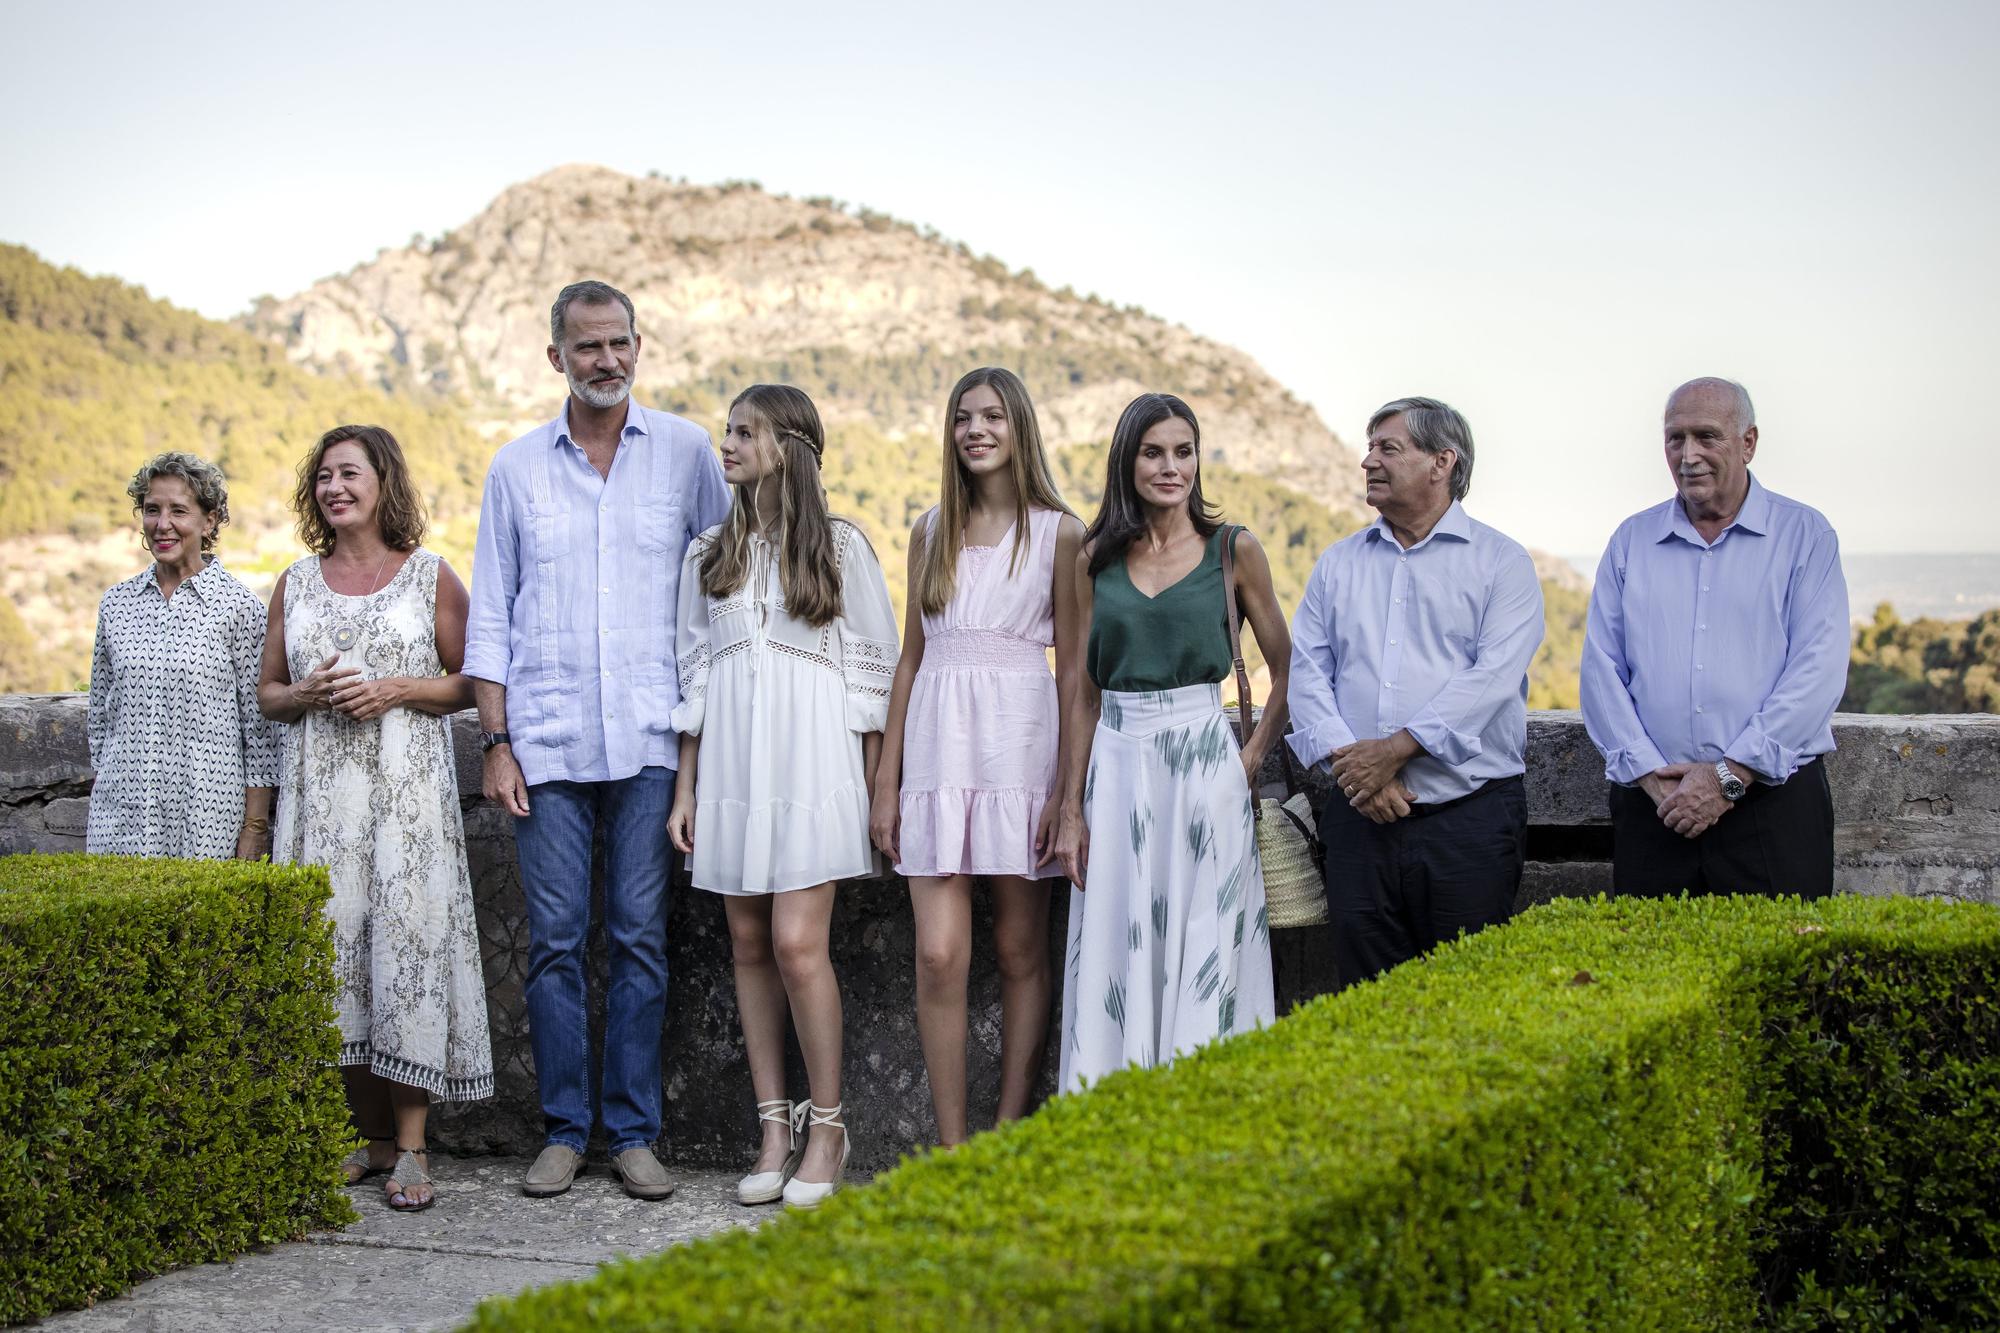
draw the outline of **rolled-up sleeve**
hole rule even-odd
[[[517,537],[505,478],[498,458],[487,474],[474,555],[467,622],[464,675],[505,685],[510,677],[512,611],[519,584]]]
[[[679,734],[700,736],[705,718],[706,691],[711,661],[709,603],[701,588],[700,563],[708,543],[697,541],[690,544],[684,556],[679,579],[676,630],[676,663],[679,700],[670,715],[670,725]]]
[[[1607,780],[1627,786],[1667,765],[1662,753],[1641,722],[1630,688],[1632,674],[1626,651],[1623,564],[1625,533],[1615,535],[1600,562],[1589,607],[1580,681],[1580,701],[1588,734],[1605,758]]]
[[[842,559],[842,613],[838,621],[849,730],[859,733],[880,732],[886,725],[890,694],[898,657],[898,638],[893,609],[878,560],[865,536],[857,529],[851,529]]]
[[[279,779],[282,738],[280,725],[264,717],[258,703],[257,688],[267,624],[264,605],[246,591],[240,601],[230,638],[246,787],[276,787]]]
[[[1309,767],[1357,739],[1339,712],[1335,683],[1339,668],[1334,651],[1333,617],[1336,613],[1328,593],[1327,567],[1331,552],[1316,564],[1292,624],[1292,648],[1287,694],[1292,729],[1286,740],[1299,762]]]
[[[1786,613],[1787,651],[1776,684],[1736,737],[1725,746],[1725,755],[1775,783],[1788,779],[1826,731],[1845,688],[1850,652],[1849,605],[1835,531],[1827,527],[1815,535],[1791,579]]]
[[[1543,596],[1531,557],[1518,549],[1495,571],[1479,622],[1472,666],[1455,674],[1432,699],[1412,716],[1405,728],[1426,752],[1449,766],[1461,766],[1483,753],[1482,735],[1493,725],[1498,714],[1525,699],[1526,673],[1544,634]]]

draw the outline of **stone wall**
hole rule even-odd
[[[1836,807],[1837,885],[1844,892],[1939,896],[2000,904],[2000,719],[1993,716],[1841,716],[1834,725],[1840,748],[1829,762]],[[846,1098],[858,1164],[881,1168],[935,1133],[914,1020],[913,933],[905,887],[893,877],[843,886],[831,944],[846,1003]],[[727,1166],[745,1162],[754,1139],[753,1101],[736,1023],[727,934],[719,899],[681,887],[671,902],[669,1023],[663,1037],[667,1154],[680,1161]],[[432,1141],[457,1152],[532,1152],[542,1140],[522,993],[527,934],[507,817],[481,799],[471,714],[455,718],[459,773],[487,981],[499,1094],[489,1102],[438,1111]],[[1576,713],[1536,713],[1529,719],[1529,862],[1521,903],[1609,889],[1609,833],[1601,763]],[[0,852],[82,850],[91,778],[81,695],[0,696]],[[970,1083],[975,1129],[990,1118],[998,1080],[999,1006],[989,927],[982,894],[972,963]],[[1276,933],[1281,1009],[1333,985],[1326,927]],[[1058,893],[1051,908],[1050,951],[1059,975],[1068,896]],[[793,1091],[804,1096],[803,1072],[793,1051]],[[1054,1086],[1053,1040],[1043,1082]]]

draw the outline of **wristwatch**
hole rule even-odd
[[[1718,760],[1715,765],[1715,770],[1721,786],[1721,791],[1725,798],[1733,803],[1741,799],[1747,792],[1746,784],[1737,776],[1725,760]]]
[[[482,752],[489,751],[497,746],[512,743],[508,732],[503,730],[491,732],[482,731],[478,733],[478,737]]]

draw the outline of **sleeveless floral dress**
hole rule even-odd
[[[332,711],[314,710],[286,729],[273,860],[329,867],[342,1066],[364,1065],[383,1078],[427,1090],[435,1100],[460,1101],[490,1097],[494,1087],[483,978],[448,718],[395,707],[374,721],[355,721]],[[299,560],[287,572],[283,612],[286,658],[294,681],[335,653],[369,679],[442,674],[434,633],[439,556],[419,549],[381,590],[362,596],[339,595],[326,585],[316,556]]]

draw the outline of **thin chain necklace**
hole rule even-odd
[[[333,642],[337,650],[343,653],[353,648],[360,640],[360,626],[352,619],[345,619],[335,627]],[[377,585],[386,566],[387,560],[395,550],[385,545],[385,553],[371,577],[367,591],[356,596],[367,597],[381,590]]]

